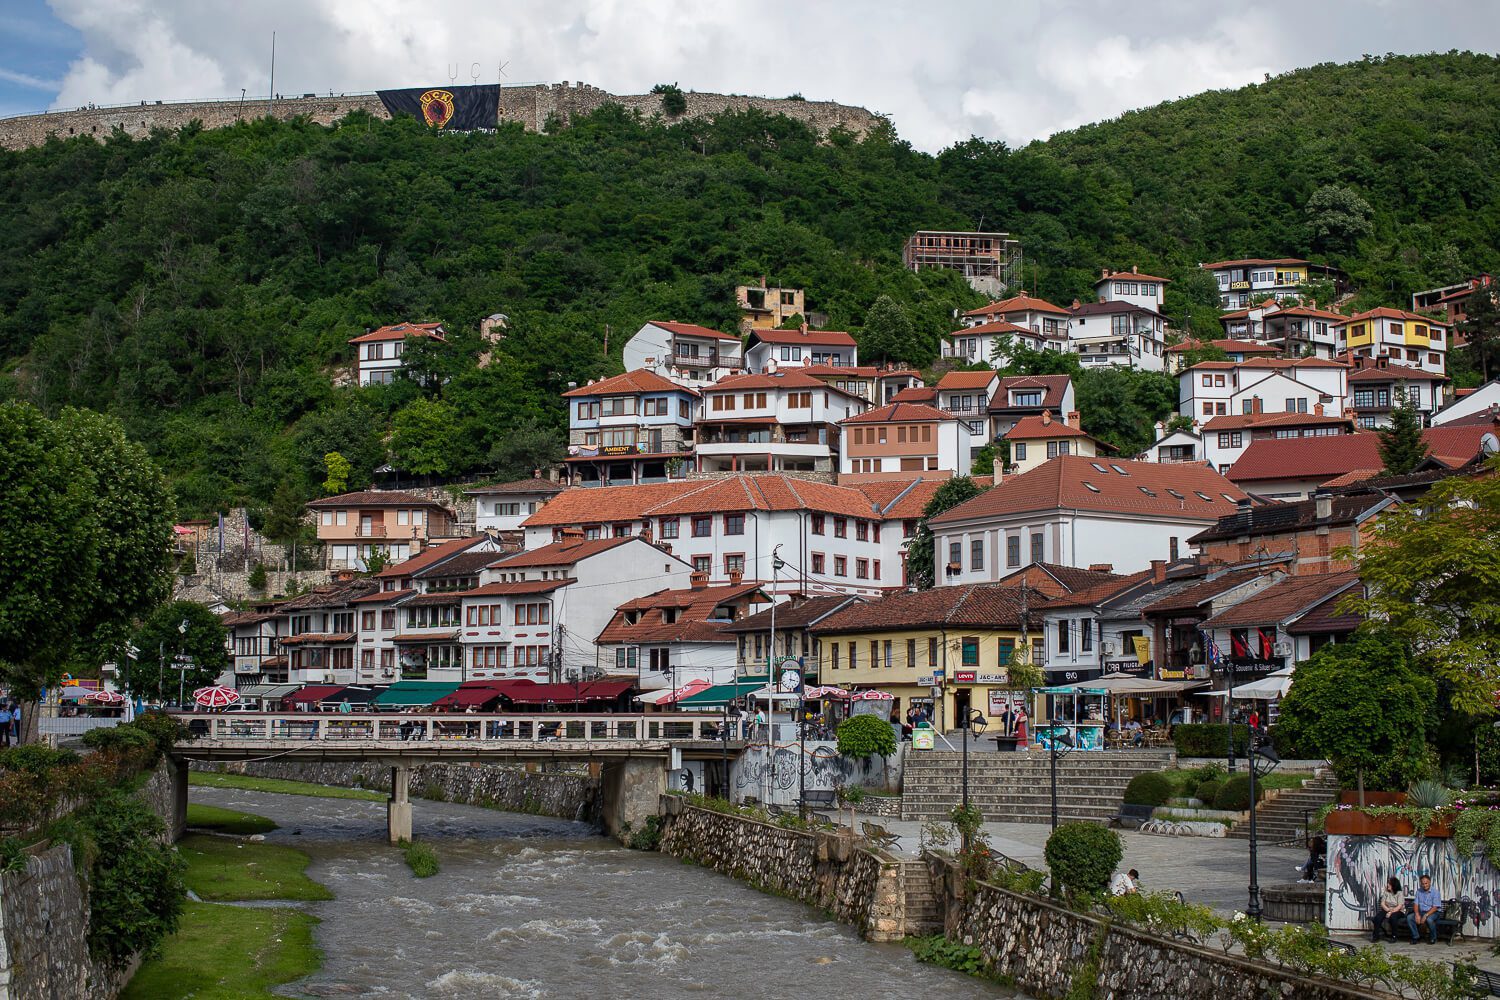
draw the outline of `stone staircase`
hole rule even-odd
[[[925,861],[905,861],[902,866],[902,884],[904,892],[905,934],[919,936],[940,933],[944,930],[944,917],[939,904],[933,878]]]
[[[1157,751],[1077,751],[1057,759],[1059,820],[1106,823],[1118,813],[1125,787],[1136,774],[1172,767],[1173,755]],[[969,798],[991,822],[1049,822],[1051,785],[1048,753],[970,753],[969,758]],[[904,764],[902,818],[910,820],[945,819],[962,798],[962,764],[959,752],[930,751],[909,753]]]
[[[1320,772],[1297,789],[1283,789],[1258,804],[1256,818],[1258,843],[1265,845],[1285,843],[1300,847],[1304,842],[1304,819],[1311,820],[1321,808],[1337,800],[1340,786],[1336,778],[1324,772]],[[1227,835],[1233,838],[1249,839],[1249,825],[1247,821],[1236,824]]]

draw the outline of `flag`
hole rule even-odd
[[[433,128],[448,131],[493,130],[497,127],[500,87],[497,83],[488,85],[417,88],[378,91],[378,96],[392,117],[401,114],[411,115]]]

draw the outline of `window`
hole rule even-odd
[[[691,410],[689,402],[685,400],[680,400],[678,404],[678,417],[682,420],[691,420]]]
[[[863,558],[856,558],[856,579],[869,579],[869,569],[868,560]]]
[[[812,529],[812,533],[820,535],[824,534],[825,530],[825,515],[821,514],[813,514],[811,518]]]
[[[893,640],[885,640],[883,643],[883,659],[885,668],[890,670],[893,666]]]
[[[838,538],[843,538],[847,537],[847,519],[842,517],[834,517],[834,536]]]
[[[711,535],[712,521],[712,517],[707,515],[701,515],[692,517],[692,537],[707,537]]]
[[[1205,387],[1212,387],[1212,375],[1209,373],[1203,373],[1201,377],[1201,384]]]
[[[1017,442],[1012,445],[1011,449],[1013,462],[1018,463],[1026,461],[1026,443]]]
[[[812,572],[816,574],[821,574],[825,572],[825,556],[821,553],[812,553],[811,558]]]
[[[1178,559],[1179,553],[1179,542],[1178,537],[1174,536],[1169,539],[1169,559],[1174,562]]]
[[[1020,553],[1021,539],[1019,535],[1012,535],[1007,537],[1007,567],[1018,567],[1020,564]]]
[[[384,631],[390,631],[396,629],[396,613],[394,609],[386,609],[381,611],[381,621],[380,628]]]
[[[577,410],[578,420],[593,420],[598,418],[600,409],[598,401],[581,401],[578,405]]]
[[[711,571],[711,563],[712,557],[708,555],[696,555],[692,557],[692,567],[695,572],[703,573],[707,573]]]
[[[643,400],[643,415],[648,416],[664,416],[668,415],[668,400],[664,397],[654,397]]]
[[[834,575],[839,577],[847,576],[847,558],[842,556],[835,556],[834,563]]]
[[[743,514],[726,514],[724,517],[724,531],[726,535],[740,535],[744,534],[745,518]]]
[[[670,518],[662,518],[659,522],[660,539],[674,539],[679,537],[680,527],[680,519],[675,517]]]
[[[1079,623],[1080,629],[1080,651],[1086,653],[1092,651],[1093,645],[1093,636],[1094,624],[1092,619],[1080,619]]]
[[[724,557],[725,574],[744,573],[745,559],[744,554],[726,554]]]
[[[1047,441],[1047,455],[1048,459],[1071,454],[1071,441]]]
[[[859,541],[869,541],[869,523],[863,520],[855,520],[856,538]]]
[[[905,666],[911,669],[915,669],[917,661],[916,656],[916,640],[909,637],[906,641],[906,661]]]
[[[1042,533],[1033,533],[1030,538],[1030,554],[1032,563],[1039,563],[1044,561],[1044,537]]]
[[[980,538],[978,539],[972,539],[970,545],[970,570],[976,572],[984,570],[984,540]]]
[[[872,669],[878,668],[880,664],[879,653],[879,645],[877,640],[869,640],[870,665]]]
[[[961,543],[957,541],[949,542],[948,559],[950,566],[957,567],[961,566],[962,554],[961,547]]]
[[[881,576],[881,563],[878,559],[873,561],[872,570],[873,577],[877,580],[879,580]]]
[[[849,669],[857,669],[857,644],[852,640],[848,642],[848,653]]]
[[[638,661],[638,647],[620,647],[615,650],[615,661],[617,670],[623,670],[632,671],[637,669]]]
[[[997,653],[999,666],[1006,666],[1010,664],[1013,658],[1015,649],[1015,640],[1008,638],[1000,638],[997,644]]]
[[[841,648],[839,643],[835,642],[830,642],[831,658],[831,669],[837,671],[840,667],[840,658]]]
[[[613,537],[620,538],[629,537],[631,533],[631,525],[627,523],[625,524],[618,524],[613,527]]]
[[[340,526],[345,526],[348,522],[348,510],[338,510],[336,513],[336,523]]]
[[[1060,653],[1066,653],[1070,652],[1071,622],[1067,619],[1058,620],[1057,627],[1057,648]]]
[[[961,661],[963,666],[979,666],[979,638],[971,636],[961,638]]]

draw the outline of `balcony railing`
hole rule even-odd
[[[382,538],[387,536],[387,528],[383,523],[379,524],[364,524],[362,523],[356,526],[356,537],[363,538]]]

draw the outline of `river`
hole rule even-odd
[[[471,998],[644,998],[648,1000],[719,997],[802,1000],[939,996],[954,1000],[1019,996],[957,973],[919,963],[900,945],[874,945],[808,906],[758,892],[724,876],[657,854],[626,850],[582,824],[415,799],[415,835],[437,849],[443,870],[425,881],[412,877],[399,851],[385,843],[384,804],[194,787],[192,800],[267,816],[281,825],[266,840],[297,847],[312,856],[308,874],[329,887],[336,900],[306,905],[321,921],[314,933],[325,958],[321,971],[279,990],[291,997]]]

